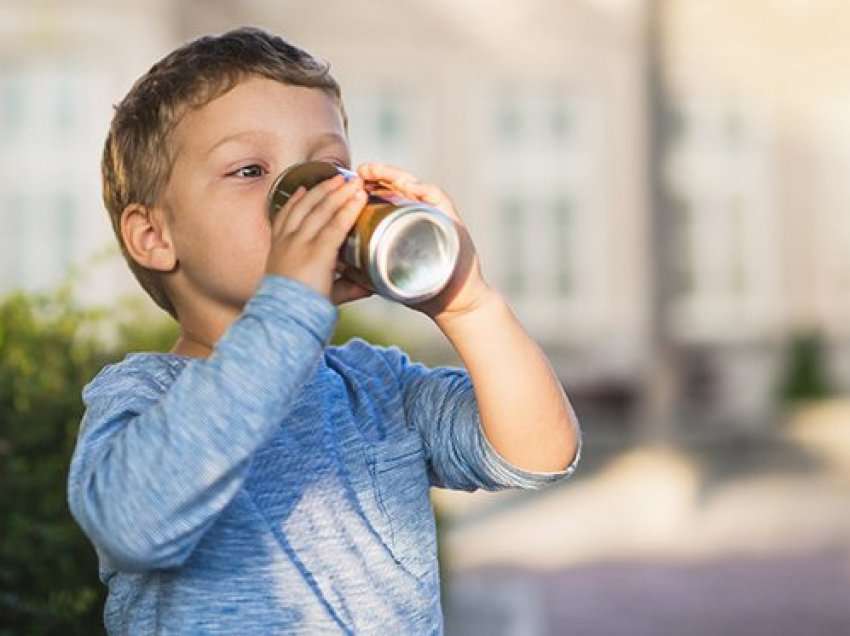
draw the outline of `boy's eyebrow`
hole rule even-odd
[[[247,136],[254,136],[264,138],[271,136],[278,136],[276,132],[253,130],[247,130],[227,135],[213,144],[206,152],[206,156],[210,155],[221,146]],[[338,142],[343,144],[347,144],[346,138],[336,132],[326,132],[318,135],[313,138],[309,146],[309,153],[329,142]]]
[[[270,134],[275,136],[275,133],[268,133],[257,130],[245,130],[227,135],[214,143],[206,152],[206,156],[210,155],[221,146],[239,139],[243,137],[251,136],[262,137]]]
[[[325,132],[314,137],[310,145],[308,154],[328,143],[337,142],[347,146],[347,140],[340,134],[336,132]]]

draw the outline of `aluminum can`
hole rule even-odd
[[[460,249],[460,240],[457,227],[452,218],[435,207],[405,198],[386,183],[366,181],[365,186],[368,197],[363,209],[340,249],[339,261],[347,266],[345,276],[387,299],[409,305],[424,302],[439,294],[450,281],[456,268]],[[268,213],[272,219],[300,186],[310,189],[319,183],[340,174],[349,180],[358,174],[329,162],[311,161],[296,164],[288,168],[275,179],[268,194]]]

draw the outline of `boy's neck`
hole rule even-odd
[[[206,358],[212,353],[212,349],[208,346],[202,343],[192,340],[191,336],[183,333],[179,337],[169,352],[174,354],[202,358]]]
[[[175,295],[178,300],[175,302],[180,330],[179,336],[170,350],[170,353],[200,358],[207,358],[213,351],[215,344],[226,331],[233,321],[238,318],[241,310],[233,307],[224,307],[199,294],[194,293],[190,290],[185,290]]]

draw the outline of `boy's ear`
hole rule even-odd
[[[120,227],[125,246],[128,252],[135,261],[146,268],[161,271],[172,271],[178,262],[175,249],[163,209],[156,207],[149,207],[135,203],[127,206],[122,212],[120,220]]]

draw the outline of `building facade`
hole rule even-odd
[[[483,0],[374,1],[367,4],[329,0],[320,6],[301,0],[238,3],[162,0],[140,6],[129,3],[0,3],[0,219],[5,230],[0,238],[0,291],[46,288],[58,282],[70,266],[104,250],[113,257],[90,273],[80,291],[91,302],[110,302],[118,291],[141,294],[119,254],[100,199],[99,161],[112,107],[151,63],[180,43],[201,34],[252,24],[270,29],[330,61],[343,90],[355,163],[371,159],[396,164],[443,188],[451,195],[477,244],[486,278],[506,295],[521,321],[544,347],[568,388],[626,399],[638,392],[652,356],[650,197],[645,3],[636,0],[536,1],[495,5]],[[839,35],[850,11],[833,2],[805,10],[793,2],[711,3],[683,0],[663,3],[663,74],[668,103],[662,172],[675,258],[668,324],[678,351],[681,395],[716,417],[746,428],[771,410],[789,333],[815,327],[827,336],[831,374],[839,388],[850,389],[850,216],[846,212],[850,158],[850,94],[841,81],[850,49]],[[391,328],[430,361],[458,362],[446,341],[425,317],[378,297],[357,302],[352,309]],[[802,20],[811,36],[808,42],[792,28]]]

